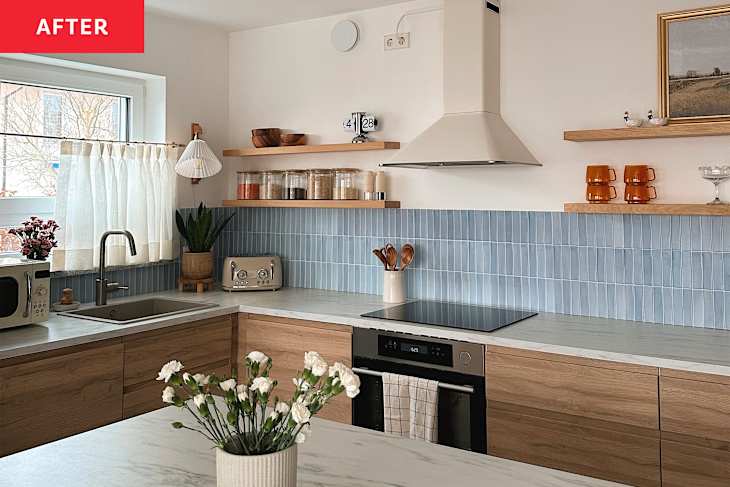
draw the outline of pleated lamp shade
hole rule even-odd
[[[176,173],[184,177],[192,179],[201,179],[213,176],[222,170],[222,164],[210,148],[205,141],[199,139],[197,137],[189,143],[175,166]]]

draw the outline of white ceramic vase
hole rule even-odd
[[[403,303],[406,301],[405,282],[405,272],[399,271],[384,270],[384,284],[383,301],[386,303]]]
[[[296,487],[297,481],[297,444],[283,451],[270,454],[249,456],[235,455],[226,452],[220,448],[216,448],[217,487]]]

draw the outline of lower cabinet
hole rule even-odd
[[[317,351],[328,363],[341,362],[348,366],[352,366],[352,330],[350,326],[256,315],[249,315],[239,321],[239,327],[245,327],[245,343],[239,337],[240,357],[255,349],[261,351],[273,359],[272,377],[278,381],[276,392],[282,399],[289,399],[293,393],[295,388],[292,380],[303,368],[304,353],[308,351]],[[317,415],[322,418],[350,424],[352,411],[351,400],[342,393]]]
[[[661,485],[658,389],[658,370],[654,368],[492,346],[488,346],[486,360],[488,453],[492,455],[636,486],[657,487]]]
[[[235,314],[187,324],[124,337],[124,380],[123,417],[127,418],[164,407],[161,400],[162,382],[156,380],[157,375],[163,364],[171,360],[180,360],[190,373],[212,373],[229,376],[232,370],[234,349],[233,345]]]
[[[730,485],[730,377],[665,369],[661,369],[660,385],[662,438],[662,475],[664,487],[726,487]]]
[[[108,424],[122,419],[123,351],[121,340],[112,340],[64,350],[33,355],[18,360],[12,359],[0,362],[0,456],[6,455]]]

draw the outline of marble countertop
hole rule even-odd
[[[360,314],[385,307],[379,296],[306,289],[289,288],[274,292],[229,293],[218,291],[198,295],[173,291],[153,295],[213,303],[219,307],[121,326],[53,315],[47,323],[0,331],[0,359],[106,339],[237,312],[254,313],[403,332],[490,345],[497,345],[653,366],[725,375],[730,375],[730,332],[726,331],[640,323],[627,321],[543,313],[492,333],[473,332],[433,326],[364,318]]]
[[[4,487],[36,487],[54,485],[69,487],[83,486],[128,487],[198,487],[215,486],[215,453],[206,440],[192,432],[173,430],[169,423],[178,420],[189,420],[184,411],[170,407],[163,409],[15,454],[0,459],[0,477]],[[312,436],[299,449],[298,486],[303,487],[442,487],[450,485],[516,487],[611,487],[619,484],[428,443],[391,436],[383,433],[316,419],[312,420]]]

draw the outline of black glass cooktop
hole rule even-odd
[[[491,332],[535,315],[535,312],[512,309],[470,305],[431,301],[414,301],[361,315],[365,317],[433,325],[477,331]]]

